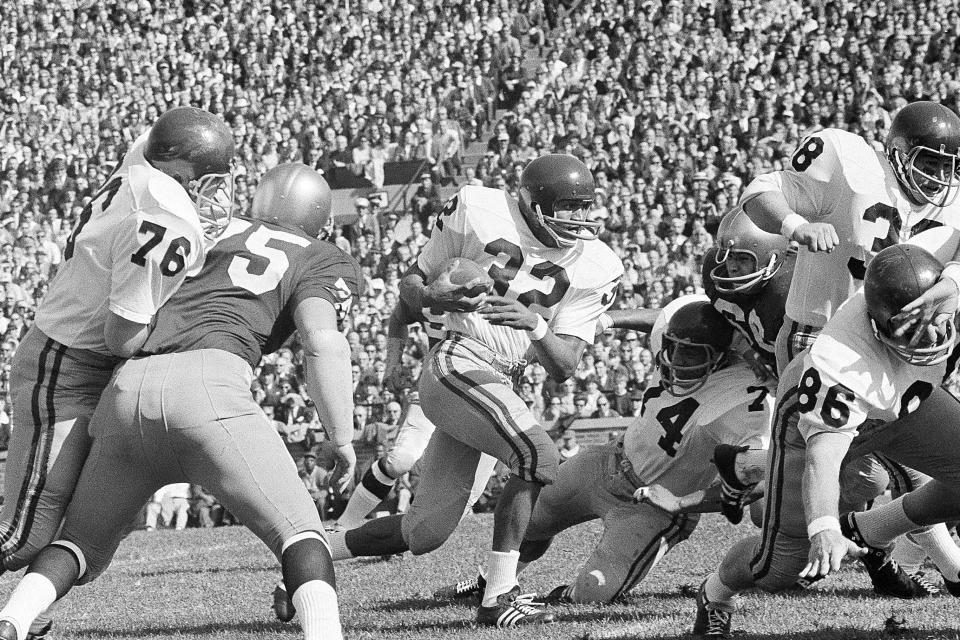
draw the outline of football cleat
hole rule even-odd
[[[542,611],[543,603],[534,601],[535,594],[520,594],[518,586],[514,586],[509,592],[497,596],[497,604],[489,607],[479,606],[476,620],[478,624],[500,628],[507,628],[522,625],[554,622],[554,615]]]
[[[918,586],[918,588],[926,592],[926,596],[921,594],[919,597],[929,597],[942,595],[942,590],[927,578],[920,570],[910,575],[911,580]]]
[[[731,634],[731,620],[734,607],[728,604],[714,603],[708,602],[705,593],[706,579],[699,588],[696,598],[697,609],[693,632],[695,636],[703,638],[729,638]]]
[[[26,640],[44,640],[50,632],[52,627],[52,620],[45,618],[37,618],[31,625],[30,629],[27,634]]]
[[[296,610],[292,601],[282,582],[275,587],[273,594],[273,603],[271,607],[275,614],[276,618],[282,622],[288,622],[292,620],[296,614]]]
[[[18,633],[14,624],[8,620],[0,620],[0,640],[18,640]]]
[[[486,585],[486,580],[479,574],[474,578],[460,581],[454,584],[445,586],[434,592],[434,598],[438,600],[459,600],[482,595]]]
[[[558,586],[539,599],[546,605],[572,604],[573,602],[569,594],[570,586],[565,584]]]
[[[940,591],[926,580],[924,585],[905,572],[896,561],[889,557],[888,550],[872,546],[865,542],[856,525],[855,513],[851,512],[841,518],[841,533],[860,547],[867,549],[867,553],[860,558],[871,579],[876,594],[906,599],[913,599],[937,595]],[[931,592],[927,585],[933,588],[935,592]]]

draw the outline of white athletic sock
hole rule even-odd
[[[906,573],[911,574],[916,573],[927,558],[927,553],[924,549],[911,539],[912,534],[907,534],[896,538],[895,545],[891,557]]]
[[[713,572],[708,578],[704,586],[704,591],[707,601],[710,603],[721,605],[733,605],[734,599],[738,592],[724,585],[721,580],[718,572]]]
[[[335,531],[333,532],[328,532],[328,540],[330,548],[331,557],[333,561],[343,560],[355,557],[348,548],[345,542],[346,531]]]
[[[520,555],[519,550],[506,552],[490,551],[486,566],[486,585],[482,601],[482,605],[486,607],[494,606],[499,595],[509,592],[517,583],[517,567]]]
[[[301,585],[293,595],[292,600],[300,618],[305,640],[343,640],[342,629],[339,615],[337,593],[329,583],[319,580],[312,580]]]
[[[359,527],[364,521],[369,513],[381,502],[381,498],[375,495],[368,489],[363,484],[359,484],[355,489],[342,515],[338,518],[337,523],[345,529],[353,529]]]
[[[953,540],[945,524],[940,523],[923,530],[913,532],[909,534],[910,538],[923,549],[932,560],[946,580],[953,582],[960,580],[960,549]]]
[[[56,590],[53,584],[47,577],[37,573],[27,573],[19,582],[10,596],[6,606],[0,612],[0,619],[10,620],[17,629],[18,639],[23,640],[34,619],[50,607],[56,600]]]
[[[911,520],[906,514],[903,508],[904,495],[890,502],[863,512],[857,512],[854,516],[857,528],[863,537],[864,541],[871,546],[882,548],[889,547],[898,536],[916,530],[921,526]]]

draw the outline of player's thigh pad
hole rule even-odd
[[[559,456],[556,446],[520,397],[513,392],[510,379],[480,360],[461,344],[448,340],[440,343],[431,353],[420,380],[420,395],[425,414],[436,427],[454,438],[505,463],[514,474],[525,480],[549,484],[556,478]]]
[[[296,465],[280,438],[249,392],[252,374],[249,365],[239,357],[219,349],[205,349],[155,358],[171,358],[170,371],[164,382],[160,402],[165,420],[169,448],[173,461],[182,471],[182,480],[201,485],[210,491],[279,557],[283,542],[297,533],[308,531],[323,532],[322,522],[315,506],[298,474]]]
[[[113,372],[114,360],[88,351],[70,349],[50,339],[36,328],[32,328],[18,347],[13,363],[11,383],[12,409],[12,427],[5,473],[4,505],[0,523],[0,553],[7,569],[16,569],[26,565],[40,549],[53,540],[89,449],[88,424],[102,392]]]
[[[157,421],[141,421],[138,409],[138,401],[149,359],[128,361],[119,367],[113,383],[106,388],[89,425],[93,443],[66,511],[63,529],[60,537],[77,545],[84,554],[87,564],[87,572],[81,579],[82,583],[91,581],[107,568],[124,534],[144,504],[155,491],[172,480],[157,474],[161,460],[155,453],[144,448],[143,434],[163,428]]]
[[[546,540],[575,525],[600,517],[609,510],[627,502],[613,497],[609,493],[610,473],[610,459],[615,449],[608,445],[597,447],[584,447],[581,452],[560,466],[556,481],[542,490],[537,500],[524,539],[533,541]]]
[[[435,427],[426,417],[419,401],[415,399],[408,404],[406,413],[393,447],[386,456],[387,462],[398,477],[409,471],[423,455]]]
[[[789,385],[780,395],[775,412],[766,483],[765,502],[760,545],[750,563],[756,587],[769,591],[779,591],[793,586],[797,581],[799,572],[806,564],[809,545],[807,536],[801,487],[806,451],[805,443],[797,428],[798,416],[796,384],[790,385],[789,369],[783,382]]]
[[[689,536],[695,528],[699,518],[696,514],[670,514],[649,504],[623,504],[607,512],[604,517],[604,531],[597,546],[581,569],[569,593],[574,602],[582,603],[593,602],[607,603],[622,597],[640,582],[666,553],[669,549]]]
[[[432,551],[441,546],[449,537],[458,525],[470,496],[481,454],[474,448],[457,440],[438,429],[431,438],[424,455],[422,472],[413,502],[401,521],[402,535],[412,553],[418,555]]]
[[[960,449],[960,402],[943,388],[936,388],[926,400],[913,412],[878,429],[867,437],[863,445],[906,467],[941,481],[960,487],[960,458],[957,454]]]

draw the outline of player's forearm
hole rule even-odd
[[[104,338],[107,348],[116,356],[126,359],[138,353],[149,335],[149,325],[133,322],[117,315],[109,311],[104,328]]]
[[[423,309],[432,305],[427,292],[426,277],[418,265],[413,264],[402,277],[399,288],[402,302],[413,309]]]
[[[660,309],[625,309],[621,310],[609,310],[603,314],[598,322],[597,329],[599,333],[608,328],[615,328],[630,329],[646,333],[650,333],[654,324],[661,311]]]
[[[802,486],[802,496],[807,523],[824,522],[825,518],[839,520],[839,496],[840,492],[839,479],[841,464],[849,448],[850,439],[841,433],[820,432],[814,435],[807,441],[807,446]]]
[[[353,404],[350,348],[345,336],[341,333],[332,329],[310,331],[309,337],[305,342],[306,367],[308,391],[315,402],[319,418],[329,437],[337,447],[350,443],[353,437],[353,426],[352,422]]]
[[[558,335],[549,329],[541,339],[532,341],[531,345],[536,359],[544,368],[550,377],[558,382],[562,382],[573,375],[581,358],[585,345],[583,341],[575,337]]]
[[[790,206],[782,192],[775,191],[765,191],[743,202],[742,207],[747,216],[759,227],[766,232],[783,235],[790,238],[792,234],[786,234],[790,229],[784,229],[784,221],[795,224],[801,220],[806,221],[793,210]]]

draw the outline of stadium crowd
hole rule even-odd
[[[77,0],[59,3],[17,2],[0,7],[0,428],[9,434],[8,375],[12,356],[61,260],[66,237],[129,143],[165,109],[190,103],[221,115],[233,129],[239,156],[237,191],[242,212],[260,175],[280,162],[301,161],[323,170],[344,166],[380,187],[385,162],[425,158],[431,169],[407,207],[388,215],[366,199],[358,201],[361,223],[336,232],[335,241],[361,261],[368,290],[345,326],[354,357],[356,440],[371,449],[390,447],[402,414],[404,392],[385,384],[386,321],[397,300],[399,279],[428,238],[434,217],[442,205],[438,184],[481,184],[514,192],[524,163],[545,152],[569,152],[583,159],[596,173],[595,217],[606,219],[605,241],[624,259],[620,307],[653,309],[700,287],[701,264],[719,220],[755,175],[782,167],[804,136],[828,126],[852,130],[881,150],[891,112],[913,99],[939,100],[956,110],[960,104],[960,2],[905,0],[889,3],[774,0],[586,0],[565,6],[539,0],[483,0],[362,1],[240,0],[224,3]],[[570,416],[633,416],[655,362],[642,333],[610,331],[589,349],[573,379],[555,384],[537,364],[529,367],[519,391],[558,435],[558,447],[576,448],[560,435]],[[318,421],[302,388],[300,355],[295,344],[262,362],[253,391],[297,457],[322,450]],[[427,346],[424,332],[414,328],[403,362],[414,382]],[[476,167],[463,165],[465,149],[478,140],[486,147]]]

